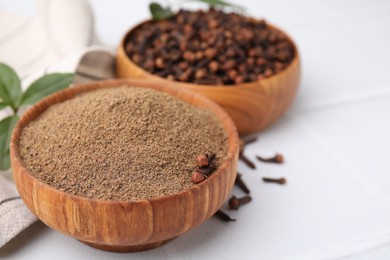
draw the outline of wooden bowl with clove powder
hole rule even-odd
[[[233,187],[236,175],[238,155],[238,135],[234,124],[225,111],[210,100],[189,91],[172,87],[163,83],[134,80],[109,80],[79,85],[49,96],[28,110],[16,125],[11,140],[11,160],[15,183],[20,195],[27,206],[39,219],[52,228],[98,249],[120,252],[140,251],[158,247],[207,220],[220,208]],[[194,183],[194,173],[198,176],[200,171],[204,175],[200,182]],[[197,162],[202,157],[202,166]]]
[[[298,50],[293,40],[282,30],[261,20],[236,14],[231,14],[213,9],[209,11],[197,11],[193,12],[182,10],[170,18],[160,21],[147,20],[129,30],[124,36],[117,49],[116,68],[117,76],[121,78],[130,78],[147,79],[169,83],[178,88],[190,90],[207,97],[221,106],[232,117],[240,135],[248,135],[262,130],[272,124],[284,114],[293,102],[298,88],[300,77],[300,58]]]

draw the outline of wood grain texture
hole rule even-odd
[[[128,58],[125,51],[125,44],[130,34],[144,23],[150,23],[150,21],[146,21],[131,29],[123,38],[117,50],[116,67],[117,77],[122,78],[129,78],[148,79],[161,82],[166,82],[175,87],[186,89],[205,96],[219,104],[231,117],[236,125],[240,135],[245,135],[257,132],[265,128],[273,123],[285,113],[292,103],[296,94],[300,78],[300,60],[298,51],[294,42],[282,31],[274,26],[268,25],[276,30],[285,34],[294,47],[295,57],[289,66],[282,71],[270,77],[259,81],[240,84],[232,86],[212,85],[214,86],[187,83],[169,80],[152,74],[137,65]]]
[[[13,132],[11,142],[11,162],[15,182],[20,195],[27,206],[38,218],[52,228],[97,248],[105,250],[123,252],[144,250],[159,246],[197,226],[212,216],[221,206],[231,191],[236,177],[238,154],[238,135],[234,124],[228,115],[216,104],[201,96],[180,88],[174,88],[163,83],[159,83],[135,80],[108,80],[80,85],[54,94],[46,98],[27,111],[17,124]],[[196,106],[212,110],[220,120],[228,134],[228,153],[226,161],[218,168],[214,174],[203,182],[177,194],[147,200],[133,201],[110,201],[94,200],[65,193],[41,182],[26,170],[21,159],[19,151],[19,141],[22,130],[28,123],[36,118],[52,105],[70,99],[79,93],[96,89],[116,87],[123,85],[151,88],[168,93]]]

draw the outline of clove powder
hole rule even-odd
[[[93,199],[127,201],[153,198],[176,193],[192,187],[191,175],[197,168],[196,159],[199,154],[216,153],[216,165],[219,166],[227,154],[227,135],[218,119],[211,111],[195,107],[167,94],[149,89],[123,86],[118,88],[102,89],[83,93],[62,103],[54,105],[24,128],[20,140],[20,154],[25,167],[38,179],[64,192]]]

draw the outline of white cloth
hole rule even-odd
[[[12,181],[10,181],[5,178],[0,174],[0,247],[2,246],[15,236],[21,231],[36,221],[36,217],[29,211],[20,198],[18,194]]]
[[[93,43],[94,39],[93,28],[93,18],[91,9],[86,1],[82,0],[36,0],[36,15],[32,17],[27,17],[12,13],[9,11],[0,9],[0,61],[6,63],[16,69],[21,77],[25,77],[30,73],[45,67],[61,58],[65,57]]]
[[[36,15],[32,17],[26,17],[0,9],[0,62],[5,63],[14,68],[22,79],[28,78],[22,82],[25,88],[27,83],[30,83],[31,73],[35,71],[51,71],[49,65],[92,44],[94,40],[93,25],[93,16],[90,8],[87,2],[83,0],[36,0]],[[34,222],[36,218],[27,208],[19,197],[9,173],[0,172],[0,247],[1,247],[23,230]],[[0,120],[7,115],[8,111],[0,111]]]

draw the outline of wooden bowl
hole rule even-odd
[[[129,36],[142,25],[152,21],[148,20],[138,25],[125,34],[117,50],[116,66],[117,76],[120,78],[131,78],[148,79],[161,82],[168,82],[172,85],[182,89],[187,89],[205,96],[219,104],[231,117],[236,125],[240,135],[245,135],[257,132],[265,128],[274,122],[283,115],[292,103],[296,94],[300,77],[300,60],[298,51],[293,41],[282,30],[270,25],[270,27],[286,35],[294,49],[294,58],[290,64],[283,70],[267,78],[258,81],[227,86],[217,85],[202,85],[169,80],[155,75],[145,70],[133,62],[127,55],[125,51],[125,45]]]
[[[25,113],[17,124],[13,132],[11,142],[11,160],[15,183],[20,195],[27,206],[38,218],[52,228],[96,248],[109,251],[126,252],[144,250],[160,246],[203,222],[211,217],[221,206],[227,198],[234,184],[236,174],[238,155],[238,135],[234,124],[227,114],[216,104],[201,96],[182,89],[171,87],[161,83],[156,83],[134,80],[111,80],[85,84],[61,91],[46,98],[34,106]],[[69,194],[58,190],[42,182],[36,178],[24,167],[19,150],[19,140],[23,129],[27,124],[35,119],[51,106],[69,99],[80,93],[97,89],[117,87],[123,85],[150,88],[173,95],[195,106],[209,109],[214,112],[220,120],[228,135],[228,153],[227,158],[217,170],[211,176],[201,183],[176,194],[146,200],[132,201],[110,201],[96,200]]]

